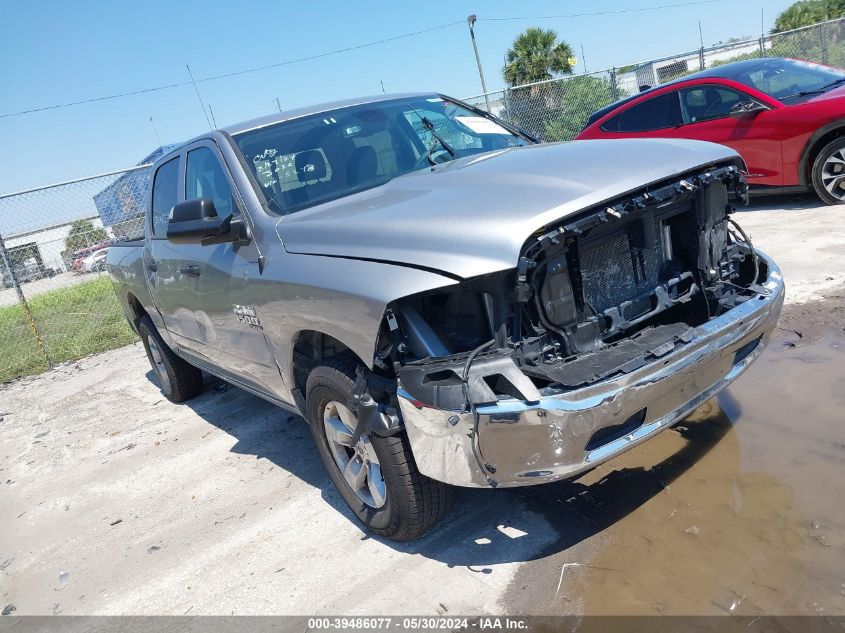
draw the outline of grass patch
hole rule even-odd
[[[33,316],[51,361],[56,364],[126,345],[136,340],[136,335],[128,325],[109,278],[103,276],[69,287],[46,292],[33,297],[29,302]],[[20,304],[0,309],[0,382],[45,371],[48,367],[35,336],[25,318],[24,308]]]

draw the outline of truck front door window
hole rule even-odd
[[[214,203],[218,216],[225,217],[233,214],[233,199],[231,187],[222,166],[212,150],[205,146],[188,152],[186,167],[186,200],[199,199],[209,199]]]

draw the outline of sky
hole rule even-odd
[[[188,81],[189,65],[204,103],[210,106],[219,127],[274,112],[277,97],[283,109],[356,96],[392,92],[433,90],[461,98],[482,93],[466,20],[469,13],[478,15],[475,32],[489,90],[503,87],[501,72],[504,55],[514,38],[529,25],[553,29],[576,51],[576,72],[600,70],[699,48],[699,20],[705,46],[733,37],[760,36],[761,24],[768,33],[778,13],[791,4],[791,0],[712,0],[696,5],[623,13],[569,17],[553,16],[641,9],[696,0],[623,0],[507,2],[496,0],[429,0],[425,3],[352,1],[292,2],[281,0],[253,0],[249,2],[146,0],[142,2],[77,2],[0,0],[0,115]],[[0,116],[0,194],[131,166],[159,145],[184,141],[209,129],[192,84],[142,94],[15,116]],[[232,77],[203,81],[209,77],[302,58],[450,24],[457,24],[381,44]]]

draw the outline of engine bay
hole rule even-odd
[[[580,388],[639,368],[678,349],[691,340],[696,327],[742,303],[759,291],[758,281],[766,276],[765,265],[740,227],[730,218],[734,201],[747,202],[747,186],[739,168],[733,163],[694,172],[641,190],[538,230],[525,244],[515,269],[462,282],[443,290],[407,297],[389,305],[375,363],[380,374],[397,376],[403,388],[422,403],[445,409],[459,409],[510,398],[531,401],[545,395]]]

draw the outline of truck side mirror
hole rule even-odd
[[[186,244],[197,243],[204,245],[209,245],[230,242],[241,245],[249,241],[249,230],[242,218],[233,216],[219,217],[213,201],[209,199],[194,199],[179,203],[173,207],[168,222],[166,234],[169,241],[179,244]]]

